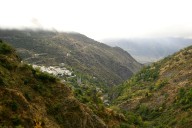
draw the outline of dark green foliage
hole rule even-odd
[[[2,42],[2,41],[1,39],[0,46],[0,54],[8,54],[12,52],[13,51],[12,47]]]
[[[102,104],[102,102],[100,98],[98,96],[98,92],[97,92],[95,87],[89,87],[83,88],[77,87],[74,91],[74,93],[75,97],[81,101],[82,103],[86,103],[87,104],[89,103],[94,104],[98,104],[96,105]]]
[[[136,127],[141,128],[139,127],[143,128],[147,128],[150,126],[146,124],[145,123],[140,115],[137,114],[132,112],[126,111],[124,111],[124,114],[126,118],[126,122],[124,122],[120,124],[120,128],[129,128]]]
[[[64,105],[61,103],[56,103],[58,104],[48,105],[48,108],[47,112],[49,115],[53,115],[56,120],[59,124],[64,125],[65,121],[65,117],[66,118],[62,112],[63,110]]]
[[[11,102],[10,104],[12,111],[17,111],[19,107],[19,104],[15,101]]]
[[[182,87],[179,91],[179,95],[177,100],[176,103],[178,105],[182,107],[182,109],[185,109],[183,110],[190,108],[192,105],[192,101],[191,103],[192,99],[192,89],[187,90],[183,88]]]
[[[0,65],[9,70],[12,70],[16,68],[17,67],[15,63],[16,62],[12,62],[12,64],[7,58],[3,57],[1,57],[0,60]]]
[[[154,108],[152,109],[147,107],[147,106],[143,104],[141,105],[140,105],[138,109],[135,111],[145,120],[151,120],[155,119],[155,118],[160,116],[161,112],[159,109],[160,108]]]
[[[42,72],[38,70],[33,70],[35,77],[45,82],[54,82],[52,83],[56,82],[57,78],[56,80],[56,76],[55,78],[54,76],[44,72]]]
[[[49,97],[47,96],[51,96],[50,95],[49,87],[41,83],[37,84],[32,86],[34,87],[32,87],[35,91],[41,93],[39,94]]]
[[[24,81],[24,85],[27,85],[28,84],[30,80],[29,79],[25,79]]]
[[[23,64],[19,67],[20,72],[21,71],[26,71],[26,70],[34,72],[33,74],[35,74],[35,71],[37,70],[33,69],[32,65],[30,65],[25,63]]]
[[[12,101],[4,101],[7,107],[11,109],[11,110],[15,112],[19,109],[19,105],[16,101],[12,100],[14,101],[10,100]]]
[[[12,122],[14,126],[17,126],[21,124],[22,122],[18,115],[15,115],[11,117]]]
[[[0,76],[0,86],[3,86],[4,84],[4,82],[2,78]]]
[[[30,94],[26,92],[27,93],[24,93],[25,98],[29,101],[32,101],[32,98]]]
[[[47,112],[50,114],[56,115],[60,113],[58,112],[60,112],[62,108],[62,104],[58,103],[60,104],[55,104],[51,106],[49,105],[48,104],[48,108]]]
[[[152,81],[157,79],[159,75],[159,71],[160,65],[156,64],[152,65],[154,66],[148,66],[142,69],[136,76],[136,81],[141,81],[139,80],[148,81]]]
[[[166,79],[162,80],[160,80],[156,82],[155,86],[156,88],[155,89],[157,90],[162,88],[166,85],[168,84],[168,80]]]

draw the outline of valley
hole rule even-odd
[[[159,128],[170,127],[187,128],[192,125],[192,106],[191,102],[192,98],[192,47],[190,46],[182,49],[178,52],[166,49],[170,55],[156,62],[149,65],[143,65],[138,62],[127,52],[118,47],[111,47],[96,41],[78,33],[68,33],[39,30],[0,30],[0,60],[0,93],[1,97],[0,102],[0,127],[10,127],[61,128],[65,127],[70,128],[78,127],[83,128]],[[191,45],[188,42],[184,45]]]

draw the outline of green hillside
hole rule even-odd
[[[88,99],[88,101],[93,105],[85,105],[75,98],[73,94],[77,94],[78,92],[73,92],[69,85],[61,83],[59,79],[46,73],[43,73],[38,70],[34,69],[27,64],[21,63],[21,59],[17,56],[15,50],[8,45],[4,43],[0,39],[0,127],[3,128],[53,128],[99,128],[114,127],[118,127],[120,123],[124,120],[124,116],[120,114],[116,113],[109,109],[105,107],[102,103],[97,102],[90,102],[94,100]],[[97,97],[94,99],[98,99]]]
[[[88,81],[97,81],[97,86],[102,85],[109,86],[119,84],[130,77],[135,73],[141,68],[141,64],[136,61],[125,51],[117,47],[111,47],[104,44],[91,39],[83,35],[76,33],[72,33],[56,32],[39,30],[35,31],[31,30],[0,30],[0,38],[10,43],[14,47],[16,48],[23,61],[34,64],[51,66],[49,65],[58,65],[63,63],[69,68],[75,71],[76,74],[83,74],[84,79],[88,79]]]
[[[10,44],[17,48],[17,51],[22,59],[18,57],[15,50],[10,46],[0,41],[0,127],[11,127],[60,128],[72,128],[76,127],[81,128],[164,128],[190,128],[192,124],[192,46],[186,48],[172,55],[167,57],[162,60],[145,67],[138,72],[141,67],[128,53],[119,48],[113,48],[88,38],[82,35],[74,33],[60,33],[47,31],[15,30],[0,30],[0,36],[4,40],[12,42]],[[67,69],[71,70],[73,74],[64,80],[55,77],[47,73],[42,73],[39,69],[35,69],[27,63],[48,66],[57,66],[61,64],[65,65]],[[131,78],[119,85],[111,87],[110,85],[115,85],[130,77],[134,72],[135,74]],[[108,84],[108,90],[105,88]]]
[[[179,52],[160,61],[144,68],[130,79],[125,82],[119,86],[115,87],[112,92],[114,100],[114,105],[118,105],[120,109],[124,111],[127,115],[128,120],[129,120],[127,124],[124,124],[125,127],[134,127],[132,126],[140,127],[167,128],[171,127],[180,128],[188,128],[192,126],[192,46],[184,49]]]

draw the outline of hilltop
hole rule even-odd
[[[59,79],[51,75],[40,71],[27,64],[21,62],[21,60],[18,56],[13,48],[0,40],[0,127],[35,128],[58,128],[62,127],[73,128],[96,128],[117,127],[120,122],[124,120],[123,115],[117,114],[119,113],[114,114],[113,111],[108,109],[100,103],[101,104],[92,104],[98,109],[88,107],[88,106],[82,103],[74,97],[74,93],[70,86],[66,84],[61,83]]]
[[[24,61],[33,64],[48,66],[64,64],[70,69],[71,69],[77,74],[81,74],[80,76],[84,79],[88,79],[88,81],[97,81],[97,85],[105,85],[109,86],[119,84],[130,77],[140,69],[143,66],[133,58],[132,58],[130,54],[118,47],[111,47],[104,44],[96,41],[78,33],[70,33],[47,31],[39,30],[35,31],[31,30],[0,30],[0,38],[10,43],[11,45],[16,48],[18,53]]]
[[[160,128],[158,127],[166,128],[171,127],[188,128],[192,126],[192,91],[192,45],[186,48],[151,65],[144,68],[130,79],[125,82],[119,86],[115,87],[113,93],[113,98],[116,97],[114,101],[114,105],[118,105],[120,109],[124,111],[128,115],[129,123],[125,125],[131,127],[131,126],[146,127],[155,127]]]

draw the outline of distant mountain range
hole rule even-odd
[[[153,62],[161,59],[178,51],[181,49],[190,45],[192,45],[192,39],[178,38],[135,38],[133,39],[113,39],[103,40],[103,42],[111,46],[116,46],[120,47],[128,52],[138,61],[142,63],[144,63]]]
[[[0,30],[0,38],[5,41],[10,42],[8,43],[17,49],[17,51],[23,60],[29,63],[34,64],[47,66],[51,66],[53,65],[58,66],[62,64],[71,69],[77,74],[81,73],[81,77],[87,76],[85,77],[91,81],[96,81],[98,86],[101,82],[103,85],[108,85],[108,86],[120,83],[127,79],[139,70],[143,66],[139,63],[127,52],[118,47],[111,47],[105,44],[98,42],[83,35],[78,33],[70,33],[47,31],[39,30],[35,31],[31,30]]]

